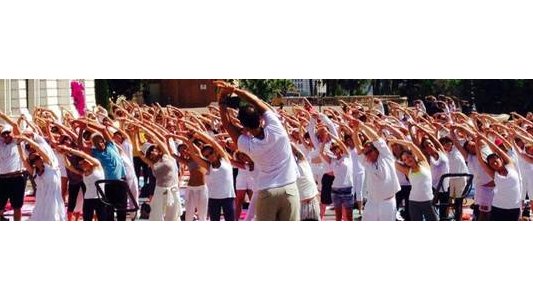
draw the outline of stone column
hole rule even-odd
[[[95,91],[95,80],[93,79],[84,79],[85,93],[86,108],[90,110],[94,110],[92,108],[96,106]]]
[[[41,99],[40,90],[40,80],[36,79],[31,79],[29,80],[28,81],[27,91],[28,97],[28,108],[32,113],[34,109],[34,108],[40,106]]]
[[[11,82],[11,114],[14,116],[19,116],[20,114],[24,114],[28,115],[29,113],[28,108],[26,80],[13,79]]]
[[[74,102],[72,97],[71,96],[71,89],[70,84],[71,80],[67,79],[58,79],[57,82],[57,92],[58,106],[63,107],[71,112],[74,116],[78,116],[78,114],[74,105]]]
[[[11,80],[7,79],[3,79],[1,80],[0,81],[0,110],[6,114],[11,116]]]
[[[40,82],[40,103],[39,103],[41,107],[47,108],[55,112],[59,117],[61,114],[59,103],[57,80],[41,79]]]

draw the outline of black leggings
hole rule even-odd
[[[331,175],[327,174],[324,174],[321,180],[321,186],[322,184],[320,199],[322,204],[326,204],[327,205],[332,203],[332,185],[335,177]]]
[[[81,189],[83,194],[85,194],[86,190],[86,186],[82,181],[81,183],[73,184],[69,183],[68,186],[68,200],[67,211],[72,213],[74,210],[76,206],[77,202],[77,197],[79,193],[80,189]]]
[[[404,209],[402,213],[402,218],[406,221],[410,221],[409,208],[409,204],[408,199],[409,201],[409,195],[411,190],[411,186],[409,185],[401,185],[401,190],[396,193],[396,199],[397,209],[398,209],[402,206],[402,202],[404,205]]]
[[[210,221],[220,221],[221,213],[221,208],[224,214],[224,221],[235,221],[234,202],[235,198],[231,198],[217,199],[209,198],[208,205],[208,209],[209,213]]]
[[[86,221],[92,221],[94,216],[95,210],[98,221],[105,221],[106,219],[106,209],[104,204],[97,198],[90,198],[88,199],[84,199],[83,208],[83,220]]]
[[[518,221],[520,216],[520,208],[510,209],[504,209],[493,206],[492,206],[490,218],[491,221]]]
[[[114,221],[114,214],[115,208],[117,215],[117,221],[125,221],[127,215],[126,211],[128,198],[127,191],[124,185],[114,184],[105,184],[105,195],[107,199],[112,205],[106,207],[106,220],[110,221]]]

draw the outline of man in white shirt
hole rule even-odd
[[[363,221],[396,221],[396,193],[401,190],[395,167],[395,160],[391,151],[384,140],[372,129],[359,121],[355,121],[356,130],[361,130],[370,140],[362,146],[362,152],[365,157],[362,163],[365,169],[367,182],[368,198],[363,214]]]
[[[17,134],[21,133],[16,125],[15,128],[11,125],[4,125],[0,133],[1,138],[0,141],[0,220],[5,221],[9,220],[3,216],[8,199],[9,200],[14,211],[14,221],[20,221],[22,216],[21,209],[23,205],[27,178],[27,175],[23,168],[23,164],[20,157],[19,147],[13,138],[13,133]],[[0,113],[3,119],[8,117]]]
[[[297,166],[292,154],[289,136],[275,112],[264,102],[250,92],[237,88],[228,83],[221,81],[215,81],[216,86],[220,89],[219,101],[222,123],[231,137],[237,144],[240,150],[247,154],[253,160],[258,171],[256,182],[256,187],[258,191],[258,197],[256,203],[256,220],[263,221],[298,221],[300,216],[300,205],[298,188],[296,184],[297,174]],[[242,126],[242,128],[230,122],[227,113],[227,97],[234,93],[249,106],[239,108],[238,118]],[[265,125],[260,125],[262,117]]]

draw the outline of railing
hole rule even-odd
[[[305,99],[309,100],[310,103],[315,106],[333,106],[340,105],[339,99],[349,103],[357,102],[364,106],[372,107],[374,106],[373,101],[375,99],[380,99],[384,102],[392,101],[399,104],[403,106],[407,106],[407,98],[396,95],[379,95],[377,96],[346,96],[324,97],[286,97],[274,99],[272,103],[274,105],[279,105],[282,100],[283,104],[288,106],[297,105],[303,105]]]

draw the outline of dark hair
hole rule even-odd
[[[463,149],[466,150],[467,150],[467,147],[470,141],[468,140],[466,140],[463,144]]]
[[[486,159],[487,163],[488,163],[490,159],[496,158],[500,158],[501,159],[499,155],[495,153],[492,153],[488,155]]]
[[[426,137],[424,137],[421,142],[420,144],[424,147],[427,147],[427,143],[430,142],[432,142],[431,139],[430,139]]]
[[[204,151],[209,150],[213,152],[213,153],[215,152],[213,147],[210,145],[204,145],[206,146],[202,147],[201,151],[203,155],[203,153]]]
[[[89,131],[84,131],[82,136],[84,140],[89,140],[91,137],[91,132]]]
[[[399,156],[400,160],[404,154],[408,154],[412,156],[413,156],[413,155],[412,151],[406,149],[402,150]]]
[[[147,157],[156,147],[156,145],[152,145],[147,149],[146,154],[145,156]]]
[[[343,139],[346,143],[346,141],[351,140],[353,142],[352,136],[347,134],[346,135],[345,134]]]
[[[440,137],[439,141],[441,144],[452,143],[453,143],[452,139],[446,136],[441,138]]]
[[[255,129],[259,128],[260,124],[260,115],[256,108],[253,106],[246,106],[240,108],[238,114],[238,120],[241,122],[242,126],[251,129]]]
[[[177,147],[177,151],[181,151],[183,149],[188,147],[184,144],[179,144]]]

